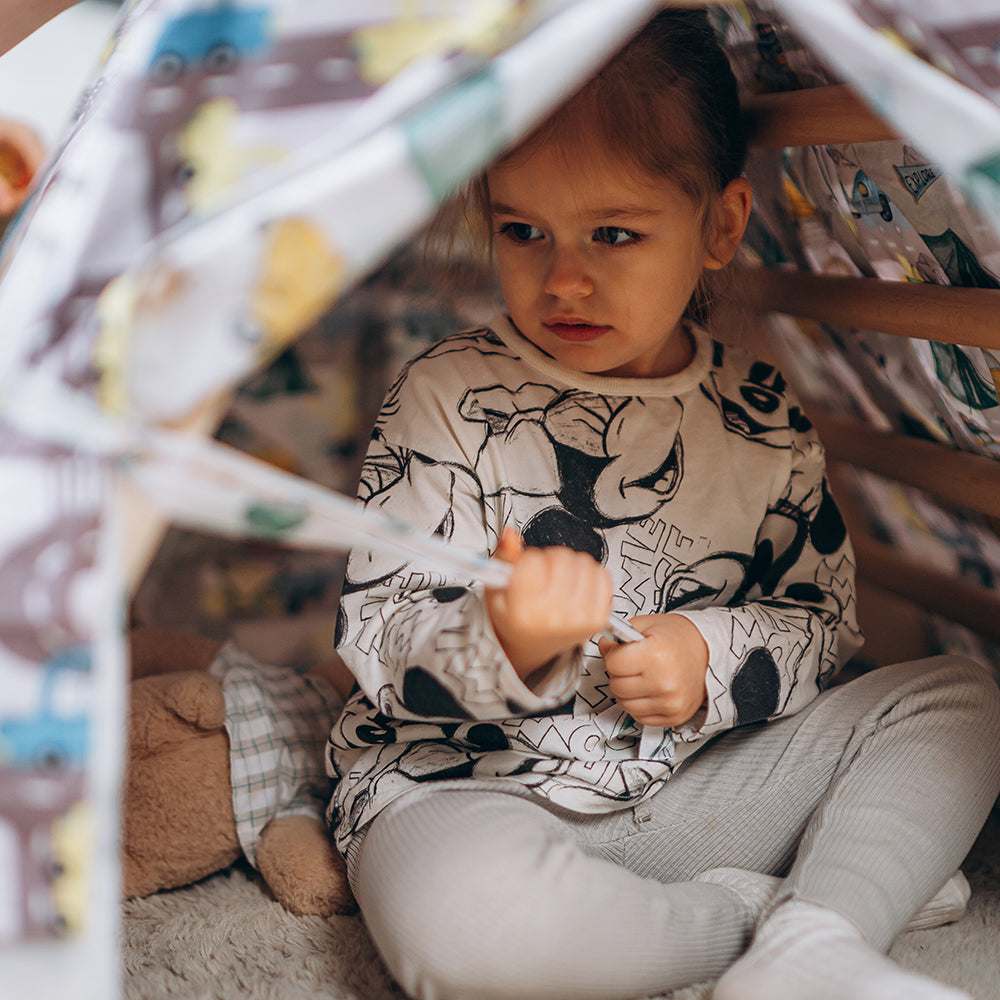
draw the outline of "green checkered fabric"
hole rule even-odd
[[[329,731],[342,706],[341,698],[326,680],[287,668],[261,663],[231,642],[223,647],[208,670],[221,681],[226,705],[225,725],[230,741],[233,802],[239,841],[250,864],[255,865],[255,847],[264,827],[275,817],[304,814],[322,818],[331,793],[330,780],[325,772],[324,753]]]

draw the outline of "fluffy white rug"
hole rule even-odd
[[[238,866],[193,886],[126,903],[123,920],[123,971],[125,1000],[158,1000],[169,997],[202,1000],[402,1000],[403,996],[381,965],[359,917],[312,918],[291,916],[269,897],[250,869]],[[1000,814],[995,812],[963,868],[974,891],[966,917],[951,926],[901,935],[891,950],[891,956],[905,966],[966,990],[977,1000],[1000,1000]],[[708,1000],[709,983],[675,992],[671,1000]]]

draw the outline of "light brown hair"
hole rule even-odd
[[[706,239],[711,239],[713,197],[743,172],[747,146],[746,130],[741,112],[736,78],[704,10],[672,9],[661,11],[615,56],[572,97],[499,162],[529,152],[538,144],[554,142],[582,148],[588,143],[598,144],[642,175],[667,179],[678,185],[702,210]],[[453,220],[456,206],[467,234],[482,246],[492,246],[489,191],[485,173],[473,180],[450,211]],[[685,313],[696,322],[705,323],[713,293],[712,275],[704,275]]]

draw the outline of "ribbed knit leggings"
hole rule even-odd
[[[881,669],[824,693],[795,717],[738,729],[718,737],[685,763],[654,797],[639,806],[597,816],[575,814],[515,795],[443,781],[408,794],[385,809],[371,824],[351,872],[363,918],[388,967],[409,994],[422,1000],[553,1000],[629,1000],[716,977],[745,949],[753,929],[747,909],[726,888],[689,879],[705,870],[723,865],[787,876],[775,903],[794,898],[831,908],[854,923],[871,945],[883,949],[961,864],[1000,792],[1000,690],[983,668],[959,657],[940,657]]]

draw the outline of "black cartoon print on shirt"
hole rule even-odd
[[[646,406],[640,398],[609,399],[596,394],[528,382],[514,392],[498,385],[468,390],[458,404],[459,418],[483,429],[479,457],[498,438],[505,449],[517,448],[529,438],[532,446],[523,450],[536,460],[502,490],[549,500],[520,528],[527,544],[535,546],[565,545],[605,562],[605,548],[600,529],[649,518],[678,491],[683,475],[683,448],[680,431],[683,406],[679,400],[671,400],[673,441],[664,458],[661,451],[629,448],[621,433],[634,409]],[[453,504],[456,488],[478,493],[480,503],[496,503],[499,498],[483,496],[476,468],[452,462],[437,462],[409,449],[387,445],[368,454],[362,474],[358,497],[406,520],[411,503],[394,504],[394,488],[404,481],[408,489],[438,493],[448,498],[432,531],[450,540],[455,516]],[[392,557],[369,556],[363,573],[358,560],[351,560],[349,587],[370,586],[397,573],[403,564]],[[448,479],[447,487],[432,488],[428,479]],[[392,396],[389,413],[396,413],[396,400]],[[382,432],[376,425],[376,442]]]
[[[650,517],[678,491],[683,475],[683,449],[680,432],[683,404],[676,398],[669,401],[674,410],[662,430],[674,438],[664,458],[662,449],[635,448],[623,432],[636,409],[647,406],[640,397],[611,398],[577,389],[563,390],[539,383],[525,383],[514,391],[499,385],[468,390],[459,404],[459,415],[466,421],[483,424],[487,431],[484,449],[493,437],[502,438],[505,447],[517,447],[519,435],[531,435],[548,442],[552,456],[546,456],[548,490],[564,511],[591,527],[608,527]],[[518,492],[540,495],[543,485],[519,477],[510,486]]]
[[[737,395],[728,394],[720,387],[718,374],[713,371],[707,382],[701,386],[701,391],[718,409],[727,430],[768,447],[787,448],[789,429],[801,432],[808,431],[812,426],[805,414],[796,406],[790,406],[785,413],[783,405],[788,385],[779,370],[767,363],[754,361],[738,387]],[[723,364],[725,351],[724,346],[715,342],[713,362],[717,368]]]
[[[690,564],[675,566],[665,573],[656,593],[657,612],[664,613],[705,606],[736,608],[752,603],[756,610],[760,644],[729,648],[737,664],[730,679],[729,694],[735,704],[737,725],[763,720],[781,712],[794,688],[801,638],[787,628],[787,616],[796,618],[799,631],[822,648],[826,631],[846,614],[845,602],[852,600],[849,587],[835,585],[836,574],[821,560],[835,555],[844,547],[848,534],[824,477],[806,496],[794,502],[787,493],[770,509],[752,554],[720,551]],[[798,579],[794,573],[808,546],[820,558],[815,573],[829,575],[823,581]],[[835,658],[824,655],[816,682],[822,691],[836,666]],[[782,614],[776,621],[767,607]]]
[[[697,487],[686,491],[685,443],[727,455],[719,470],[721,483],[763,482],[805,461],[796,439],[810,430],[807,419],[788,402],[780,372],[715,345],[707,375],[681,398],[613,396],[546,381],[493,331],[451,337],[423,353],[393,386],[375,428],[359,491],[360,498],[426,531],[481,552],[493,550],[503,524],[515,523],[530,545],[564,544],[605,561],[618,582],[616,611],[632,614],[722,608],[732,612],[731,628],[721,643],[705,731],[677,732],[677,740],[698,742],[714,731],[779,715],[823,685],[837,662],[837,632],[852,628],[851,564],[844,550],[845,532],[822,477],[793,471],[782,496],[750,509],[718,502],[703,510]],[[614,702],[597,648],[588,645],[564,694],[554,694],[544,708],[518,701],[524,686],[509,680],[476,592],[396,559],[356,552],[350,559],[338,632],[344,654],[365,688],[347,704],[331,738],[333,769],[341,777],[331,813],[342,844],[388,800],[418,782],[457,777],[506,778],[572,808],[635,800],[672,771],[674,742],[667,738],[654,761],[635,758],[641,730]],[[410,380],[435,392],[429,406]]]
[[[678,399],[668,400],[673,441],[664,459],[659,451],[626,448],[621,432],[631,410],[646,405],[634,396],[618,399],[537,383],[526,383],[513,392],[500,385],[469,389],[458,403],[458,417],[480,428],[481,440],[476,457],[476,466],[495,438],[502,439],[502,447],[535,457],[526,473],[503,489],[544,500],[537,512],[520,528],[528,546],[566,545],[606,562],[606,549],[601,529],[644,519],[653,514],[676,493],[682,478],[683,449],[679,429],[684,408]],[[388,445],[371,450],[363,471],[359,497],[400,518],[412,517],[412,495],[438,496],[443,503],[421,526],[451,540],[454,530],[456,486],[475,498],[478,505],[485,504],[476,469],[453,462],[435,462],[418,453]],[[402,698],[392,707],[419,715],[463,717],[460,698],[419,665],[411,665],[404,675]],[[396,557],[367,552],[351,560],[343,594],[348,595],[387,581],[403,571],[403,565]],[[426,692],[419,704],[407,692]],[[460,673],[450,680],[458,687],[464,687]],[[411,575],[405,589],[418,589]],[[440,603],[440,587],[431,592]]]
[[[473,497],[481,503],[482,493],[475,472],[460,463],[435,461],[412,450],[391,445],[381,445],[376,438],[370,448],[362,470],[358,491],[358,500],[377,507],[393,517],[424,531],[451,540],[454,534],[455,498],[459,492]],[[402,571],[407,562],[392,554],[357,550],[352,554],[344,587],[348,593],[384,582]],[[431,519],[415,520],[415,507],[408,498],[415,493],[423,496],[440,498],[439,506],[425,509]]]

